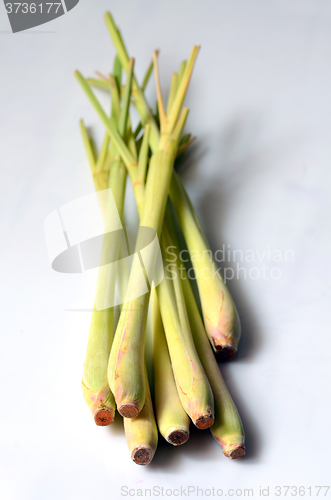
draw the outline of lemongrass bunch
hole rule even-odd
[[[156,51],[140,87],[133,71],[134,62],[129,57],[119,30],[111,15],[107,12],[105,20],[117,52],[113,75],[104,76],[98,73],[98,79],[86,79],[76,70],[75,76],[102,122],[106,130],[100,153],[96,156],[94,144],[81,121],[81,130],[96,189],[101,190],[109,187],[116,192],[115,199],[118,211],[122,218],[127,171],[131,180],[140,220],[136,251],[150,243],[145,228],[153,229],[161,244],[165,276],[152,295],[152,317],[154,376],[154,397],[150,392],[146,369],[145,350],[146,326],[151,283],[156,257],[154,252],[142,266],[136,252],[126,286],[126,291],[113,341],[113,308],[93,312],[83,377],[84,396],[98,425],[106,425],[114,419],[115,406],[124,418],[124,428],[132,460],[137,464],[146,465],[153,458],[157,445],[157,431],[153,408],[153,397],[159,431],[167,441],[176,446],[188,440],[190,419],[200,429],[209,428],[227,457],[237,458],[245,454],[245,437],[239,414],[226,387],[211,348],[223,359],[231,359],[236,353],[240,336],[239,317],[231,296],[220,275],[216,272],[208,244],[192,204],[179,177],[173,170],[175,160],[195,139],[189,134],[182,135],[188,113],[183,104],[199,48],[194,47],[188,60],[181,64],[178,73],[173,73],[166,107],[162,96]],[[181,278],[178,265],[179,251],[168,201],[169,194],[189,250],[200,258],[193,260],[202,308],[204,324],[186,274]],[[116,275],[99,272],[95,302],[102,296],[114,293]],[[156,120],[143,93],[153,68],[155,73],[158,113]],[[112,106],[111,115],[106,114],[90,85],[110,91]],[[138,110],[141,120],[134,132],[128,115],[130,100]],[[103,258],[119,259],[118,246],[104,243]],[[167,256],[169,247],[175,248],[177,259],[171,262],[174,272],[169,274]],[[126,86],[121,86],[121,67],[127,73]],[[110,227],[108,210],[104,211],[106,230]],[[143,273],[145,290],[141,294]]]

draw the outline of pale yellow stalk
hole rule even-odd
[[[168,209],[162,234],[162,246],[165,277],[157,288],[161,314],[164,327],[175,380],[179,397],[185,410],[195,425],[202,430],[211,426],[214,421],[214,403],[212,391],[196,350],[193,340],[189,321],[177,262],[168,261],[166,249],[173,245],[169,230],[171,219]]]
[[[100,310],[94,306],[92,316],[88,343],[84,365],[82,384],[83,394],[97,425],[109,425],[113,420],[116,407],[114,397],[110,390],[107,378],[108,363],[113,334],[114,308],[110,307]],[[122,220],[126,180],[126,169],[120,158],[116,156],[116,149],[112,147],[113,158],[110,159],[109,176],[108,171],[104,166],[108,152],[109,138],[108,133],[104,140],[100,154],[97,162],[90,162],[93,175],[104,171],[103,183],[96,183],[97,190],[101,190],[106,182],[105,187],[109,187],[112,191],[119,216]],[[115,290],[116,276],[113,272],[110,276],[106,266],[100,266],[98,274],[95,303],[107,300],[112,303]],[[113,93],[112,103],[116,105],[112,108],[112,117],[115,123],[119,122],[119,129],[121,134],[125,130],[128,111],[131,86],[130,76],[127,82],[127,93],[121,112],[117,105],[118,101]],[[119,246],[117,241],[112,242],[104,238],[101,262],[114,262],[118,259]],[[111,214],[105,211],[105,234],[111,229]]]
[[[224,455],[230,458],[238,458],[245,455],[245,435],[241,419],[234,403],[228,391],[209,342],[197,304],[184,266],[182,267],[181,280],[185,298],[186,305],[192,333],[197,351],[211,386],[214,395],[215,413],[215,421],[210,429],[214,438],[221,445]],[[179,250],[176,236],[172,225],[169,224],[172,242],[172,254],[175,254],[176,261],[179,261]]]
[[[158,432],[155,420],[147,376],[146,368],[144,365],[144,372],[146,391],[146,397],[144,407],[137,416],[132,418],[124,418],[124,429],[128,447],[133,461],[139,465],[146,465],[150,463],[156,451],[158,440]]]
[[[189,429],[190,421],[181,403],[174,378],[166,340],[162,321],[159,309],[157,297],[155,290],[152,290],[151,298],[152,310],[151,318],[152,322],[153,346],[154,380],[154,390],[155,410],[158,428],[162,436],[171,444],[177,446],[185,443],[189,437]]]
[[[221,359],[230,359],[236,354],[241,331],[239,316],[233,300],[228,289],[219,273],[211,251],[196,216],[193,212],[193,208],[186,196],[181,184],[179,176],[175,174],[172,178],[170,192],[170,197],[182,229],[191,258],[199,291],[206,330],[213,347]]]

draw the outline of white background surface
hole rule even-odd
[[[275,498],[275,485],[310,486],[330,484],[330,275],[331,69],[331,3],[326,0],[121,1],[82,0],[70,13],[48,24],[20,34],[11,34],[4,7],[0,4],[1,126],[1,324],[0,357],[1,395],[0,432],[0,496],[2,500],[27,500],[120,499],[122,485],[137,488],[192,486],[203,488],[237,489],[252,488],[259,499],[259,487],[270,487],[270,498]],[[65,311],[79,290],[77,278],[57,274],[50,269],[42,225],[47,215],[62,204],[94,191],[78,128],[82,115],[101,137],[102,127],[71,73],[78,68],[87,76],[95,70],[110,71],[114,52],[101,15],[109,8],[122,29],[130,54],[136,57],[136,73],[141,77],[155,48],[161,48],[160,63],[164,93],[171,76],[196,42],[202,45],[186,103],[191,110],[186,129],[199,136],[183,176],[214,250],[230,244],[232,249],[260,251],[261,261],[241,263],[246,268],[279,267],[281,279],[237,279],[229,283],[242,318],[243,336],[237,359],[223,366],[223,373],[243,419],[247,437],[247,457],[237,461],[226,459],[208,431],[193,431],[190,441],[178,450],[161,441],[152,465],[144,468],[131,463],[119,420],[110,428],[96,428],[81,395],[80,382],[89,325],[89,314]],[[293,250],[295,261],[275,262],[268,260],[268,252]],[[154,103],[154,82],[147,92]]]

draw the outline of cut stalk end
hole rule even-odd
[[[211,430],[213,436],[217,442],[221,445],[223,452],[225,456],[232,459],[236,459],[242,457],[246,454],[245,439],[243,435],[235,435],[223,438],[221,438],[215,434],[213,428]]]
[[[107,426],[113,423],[114,419],[114,413],[107,409],[100,409],[99,411],[98,409],[94,415],[94,420],[97,426]]]
[[[152,448],[148,445],[142,445],[135,447],[131,454],[131,457],[134,462],[139,465],[148,465],[151,461],[153,457],[154,454]]]
[[[118,410],[122,417],[129,418],[133,418],[138,416],[139,412],[139,407],[135,404],[131,403],[127,403],[122,405],[118,408]]]
[[[229,450],[223,452],[226,457],[233,459],[241,458],[242,457],[246,454],[246,450],[244,446],[242,445],[236,445],[235,447]]]
[[[237,352],[237,349],[229,344],[225,345],[221,345],[214,343],[216,351],[216,356],[219,361],[228,361],[234,358]]]
[[[196,426],[197,427],[202,430],[206,429],[212,426],[214,422],[214,416],[212,415],[203,415],[199,417],[194,423]]]
[[[177,429],[170,431],[166,439],[169,443],[175,446],[179,446],[187,442],[189,438],[189,433],[184,430]]]

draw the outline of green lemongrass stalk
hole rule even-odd
[[[92,172],[94,172],[96,167],[96,163],[95,152],[91,144],[91,139],[88,134],[87,130],[84,123],[83,119],[81,119],[79,123],[84,145],[90,166]]]
[[[117,55],[116,55],[114,60],[113,69],[113,74],[117,84],[118,91],[119,95],[121,93],[122,81],[122,66],[120,61]]]
[[[154,388],[155,410],[158,428],[162,436],[171,444],[178,446],[183,444],[189,439],[189,429],[190,421],[181,403],[174,378],[163,326],[158,304],[156,292],[152,290],[151,300],[152,308],[151,318],[152,322],[153,346],[154,380]]]
[[[163,122],[168,127],[163,131],[163,135],[171,133],[178,119],[192,73],[195,61],[200,47],[195,45],[192,50],[189,60],[181,64],[181,68],[184,68],[181,79],[176,92],[176,96],[169,117]],[[152,152],[156,152],[159,148],[159,143],[160,135],[158,127],[144,95],[142,87],[139,87],[135,75],[133,78],[133,91],[135,94],[135,105],[144,125],[147,123],[151,126],[150,141]],[[129,57],[120,32],[114,21],[112,15],[106,11],[104,18],[118,56],[125,71],[128,71]],[[154,51],[154,68],[155,66],[155,59],[158,55],[158,51]],[[163,103],[159,101],[159,104],[164,110]]]
[[[135,139],[137,138],[143,127],[143,125],[141,121],[140,121],[137,126],[133,133]]]
[[[178,73],[178,82],[177,86],[181,80],[183,76],[184,72],[187,62],[186,60],[185,60],[181,62],[180,67]]]
[[[149,142],[150,130],[150,126],[147,124],[145,127],[142,144],[141,145],[139,153],[138,168],[138,172],[137,179],[133,182],[145,184],[146,174],[149,157],[148,158],[149,152]]]
[[[167,114],[169,115],[175,98],[177,93],[178,88],[181,80],[183,76],[184,70],[186,66],[187,61],[182,61],[178,73],[174,73],[172,77],[169,93],[167,105]]]
[[[109,83],[106,81],[102,79],[90,77],[90,78],[87,79],[88,83],[93,86],[100,89],[109,91]]]
[[[206,332],[191,286],[184,266],[182,267],[181,280],[185,298],[186,305],[192,333],[197,351],[202,364],[210,383],[214,395],[215,411],[215,421],[210,429],[214,438],[221,445],[224,455],[230,458],[239,458],[245,454],[245,435],[241,419],[234,403],[229,393],[217,363],[207,336]],[[179,248],[173,224],[169,224],[172,243],[172,248],[176,262],[180,262]]]
[[[132,88],[135,95],[135,103],[144,124],[149,123],[151,126],[152,131],[151,132],[152,136],[158,136],[158,129],[143,93],[142,89],[139,86],[135,77],[134,76]],[[110,13],[108,11],[104,16],[107,28],[111,36],[119,58],[123,67],[126,72],[128,71],[128,64],[129,58],[120,33]]]
[[[108,361],[112,342],[114,313],[113,307],[109,307],[98,311],[95,305],[92,314],[90,330],[87,348],[83,370],[82,387],[85,400],[88,405],[93,416],[96,424],[102,426],[111,424],[113,421],[116,407],[114,398],[109,387],[107,376]],[[109,186],[116,195],[114,198],[120,218],[122,218],[126,178],[126,170],[123,165],[122,170],[118,165],[114,165],[110,172],[109,181]],[[116,277],[114,273],[109,275],[102,265],[99,270],[96,289],[96,296],[95,303],[109,299],[110,303],[114,294]],[[108,239],[104,239],[102,250],[102,262],[112,262],[116,261],[118,250],[118,245],[111,244]],[[106,212],[105,229],[105,234],[109,229],[109,222]]]
[[[95,170],[93,174],[94,180],[97,186],[97,190],[107,189],[108,185],[108,174],[109,174],[107,165],[106,161],[108,152],[109,144],[109,135],[106,133],[103,141],[99,156],[97,160]]]
[[[109,84],[106,78],[105,77],[101,78],[96,78],[90,77],[88,78],[87,79],[88,83],[92,86],[100,89],[109,91]],[[143,81],[141,85],[141,90],[144,91],[150,79],[153,69],[153,62],[152,60],[148,67],[143,78]],[[116,68],[114,68],[114,73],[113,71],[114,77],[116,72]],[[121,88],[121,86],[120,85],[119,88],[119,92]],[[101,75],[98,71],[97,73],[101,76]],[[120,62],[117,56],[118,61],[120,64]]]
[[[144,92],[152,74],[154,66],[153,61],[154,60],[152,60],[146,71],[140,88],[141,88],[142,92]]]
[[[195,136],[191,137],[191,134],[187,134],[189,137],[179,145],[177,157],[181,155],[196,139],[196,137]]]
[[[145,381],[143,373],[144,358],[145,333],[149,296],[149,292],[125,303],[120,316],[109,361],[108,376],[109,384],[114,394],[119,412],[126,417],[135,417],[142,408],[145,400],[146,392]],[[174,162],[178,140],[168,140],[164,150],[157,153],[152,157],[146,187],[146,192],[142,210],[140,225],[150,227],[159,235],[161,223],[163,219],[165,201],[167,197],[167,190],[170,180],[172,167]],[[140,263],[138,259],[133,262],[128,285],[128,293],[131,294],[140,283],[139,277],[141,270]],[[133,187],[137,190],[143,184],[137,184]]]
[[[218,271],[208,244],[193,208],[184,191],[179,177],[176,173],[172,178],[170,192],[170,196],[184,235],[188,249],[191,255],[197,281],[206,330],[212,345],[219,357],[224,360],[233,358],[236,354],[241,333],[239,315],[229,291]]]
[[[152,402],[148,383],[146,367],[144,365],[144,372],[146,391],[146,397],[144,406],[137,417],[129,418],[124,418],[124,429],[128,447],[133,461],[139,465],[146,465],[150,463],[156,451],[158,440],[158,432],[155,420]]]
[[[108,378],[119,411],[123,416],[132,417],[136,416],[142,408],[144,403],[146,390],[143,376],[144,340],[149,292],[142,296],[127,303],[121,313],[109,361]],[[177,98],[177,109],[174,103],[172,110],[172,119],[169,121],[163,112],[163,129],[158,151],[153,155],[150,165],[145,197],[143,184],[133,182],[136,196],[139,214],[140,210],[139,204],[143,199],[143,209],[140,224],[154,229],[158,235],[160,234],[173,166],[181,134],[189,111],[184,108],[179,116],[182,99]],[[126,146],[111,120],[107,117],[87,82],[79,72],[75,72],[76,77],[104,124],[128,169],[131,179],[135,179],[137,175],[137,163],[136,159]],[[129,293],[135,291],[140,284],[137,280],[141,270],[140,264],[134,261],[134,265],[131,271],[128,287]],[[186,75],[183,89],[186,91],[195,58],[191,56],[190,70]],[[164,109],[159,87],[158,87],[159,105]],[[154,52],[155,71],[157,70],[156,57]],[[137,94],[142,93],[138,87]],[[123,67],[125,67],[119,53]],[[156,77],[158,82],[158,71]]]
[[[167,208],[162,235],[162,249],[165,266],[165,277],[157,288],[159,303],[175,380],[179,397],[185,410],[195,425],[202,430],[211,426],[214,421],[214,404],[212,391],[196,350],[192,336],[177,262],[170,261],[167,257],[167,250],[173,246],[170,229],[172,223],[168,208]]]
[[[97,191],[99,188],[96,176],[95,177],[96,165],[96,161],[94,147],[93,149],[91,139],[89,136],[83,120],[82,118],[79,123],[82,137],[87,156],[93,177],[93,180]]]
[[[204,306],[204,317],[206,329],[214,350],[221,359],[230,359],[236,354],[241,332],[239,317],[231,296],[220,275],[213,272],[214,264],[210,259],[203,259],[199,267],[204,270],[205,264],[208,270],[208,279],[204,280],[200,273],[200,281],[199,292],[205,296],[200,298]],[[168,116],[169,121],[174,119],[178,111],[178,107],[183,98],[187,87],[188,77],[192,70],[198,47],[187,62],[182,62],[176,84],[172,82],[172,87],[176,87],[176,96],[171,95],[171,105],[166,110],[172,113]],[[155,120],[150,110],[142,92],[138,92],[135,97],[135,105],[143,123],[151,124],[150,145],[153,153],[158,149],[159,135]],[[195,234],[201,234],[197,240],[199,249],[205,251],[205,256],[210,249],[202,231],[196,216],[190,217],[187,211],[181,218],[181,224],[187,235],[193,228]],[[119,32],[110,14],[106,14],[106,22],[119,57],[124,67],[128,64],[129,57]],[[182,190],[177,190],[176,194],[182,204],[187,203],[188,198],[186,193]],[[189,238],[192,245],[189,250],[196,251],[194,238]],[[204,242],[203,249],[200,243],[201,237]]]
[[[97,425],[109,425],[113,420],[116,407],[114,397],[110,390],[107,377],[108,365],[113,333],[114,310],[112,306],[99,311],[95,306],[93,310],[87,349],[84,365],[82,385],[84,397],[93,415]],[[112,148],[114,158],[110,166],[108,186],[112,191],[116,206],[121,220],[123,215],[126,179],[126,168],[120,159],[116,157],[116,150]],[[109,298],[110,304],[115,291],[116,273],[109,274],[107,266],[101,266],[99,270],[96,289],[96,304]],[[129,73],[122,109],[118,121],[119,131],[122,135],[126,127],[132,80]],[[119,246],[117,241],[112,242],[105,238],[102,247],[102,262],[116,262],[119,252]],[[104,141],[104,143],[97,163],[99,170],[103,170],[109,139]],[[106,210],[105,219],[105,234],[111,229],[111,215]],[[113,114],[113,119],[117,119],[116,110]],[[102,189],[101,185],[97,183],[97,189]],[[95,168],[91,172],[95,175]]]
[[[170,111],[174,100],[175,94],[176,96],[177,86],[178,75],[177,73],[173,73],[171,80],[169,92],[168,96],[167,107],[167,113],[168,115]]]

